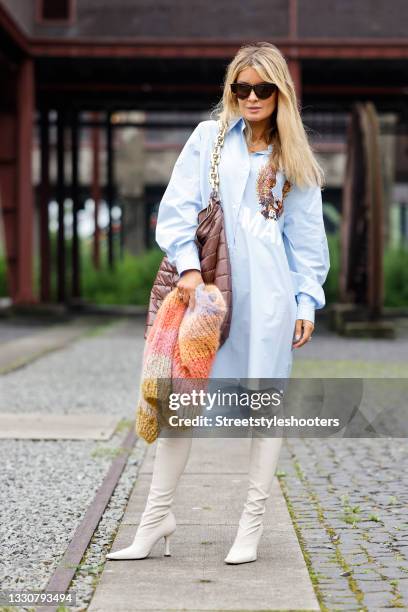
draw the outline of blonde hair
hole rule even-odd
[[[324,182],[324,171],[317,161],[307,137],[305,129],[299,112],[295,89],[285,58],[277,47],[271,43],[264,42],[243,45],[228,66],[225,74],[222,98],[211,112],[211,118],[215,115],[218,120],[227,124],[232,120],[240,116],[238,103],[230,88],[230,84],[236,80],[240,72],[248,67],[254,68],[265,81],[274,83],[278,86],[276,108],[271,117],[271,125],[266,134],[267,141],[273,144],[270,162],[274,168],[284,171],[286,177],[290,182],[302,187],[317,185],[322,186]],[[251,143],[252,133],[250,123],[244,118],[246,125],[245,135],[247,142]]]

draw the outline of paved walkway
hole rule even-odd
[[[147,559],[128,561],[108,561],[88,612],[168,610],[320,610],[307,569],[279,484],[276,479],[265,517],[265,528],[256,562],[234,566],[225,564],[223,560],[233,542],[247,489],[247,466],[250,439],[194,438],[187,466],[178,486],[174,509],[178,527],[171,541],[171,557],[163,557],[164,546],[161,540]],[[156,442],[149,450],[113,547],[119,549],[130,543],[144,508],[152,471]]]
[[[0,374],[4,374],[30,362],[51,351],[63,348],[72,341],[83,336],[88,332],[95,330],[98,326],[107,324],[108,319],[101,317],[77,317],[67,322],[54,324],[31,320],[0,321]]]

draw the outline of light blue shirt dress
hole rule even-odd
[[[221,152],[219,168],[219,187],[232,272],[232,317],[229,337],[218,351],[209,378],[247,379],[258,378],[289,378],[291,370],[294,350],[292,346],[296,319],[306,319],[314,323],[314,311],[325,306],[325,295],[322,287],[330,266],[328,245],[323,221],[321,189],[317,186],[302,189],[288,182],[283,172],[272,173],[267,164],[272,145],[266,150],[254,153],[248,151],[244,134],[245,123],[242,117],[237,117],[229,125]],[[160,204],[156,229],[156,241],[180,274],[186,269],[200,269],[200,261],[194,240],[198,212],[207,206],[210,192],[209,174],[212,150],[218,133],[219,123],[214,120],[207,120],[199,123],[187,141],[176,162],[169,182]]]

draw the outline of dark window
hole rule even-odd
[[[71,12],[72,4],[72,0],[42,0],[41,5],[41,19],[46,21],[50,20],[67,21],[72,18]]]

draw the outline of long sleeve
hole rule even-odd
[[[319,186],[308,187],[303,189],[293,185],[284,201],[284,218],[283,237],[284,245],[295,290],[297,305],[297,319],[306,319],[314,323],[315,317],[315,309],[323,308],[326,302],[323,288],[330,266],[329,252],[323,217],[321,190]]]
[[[171,264],[175,265],[179,274],[188,269],[201,269],[199,257],[196,245],[194,241],[198,220],[198,213],[202,208],[202,204],[200,188],[200,146],[201,138],[200,129],[201,123],[199,123],[186,142],[175,164],[168,184],[160,203],[155,234],[156,241],[161,249],[165,252]]]

